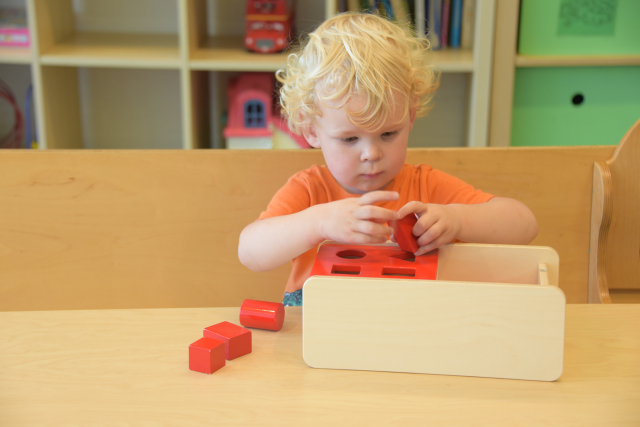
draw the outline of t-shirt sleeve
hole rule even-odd
[[[284,186],[277,191],[268,205],[266,210],[261,213],[258,219],[262,219],[292,214],[302,211],[310,206],[311,197],[308,183],[302,178],[300,174],[296,174],[290,178]]]
[[[495,196],[475,188],[471,185],[460,179],[451,175],[436,169],[432,169],[429,174],[428,181],[429,200],[431,203],[444,204],[453,204],[457,203],[464,204],[475,204],[487,202]]]

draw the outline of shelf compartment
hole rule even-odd
[[[179,70],[118,68],[42,66],[43,94],[46,141],[42,148],[55,149],[122,149],[126,148],[143,149],[183,149],[182,134],[180,74]]]
[[[564,56],[545,56],[517,55],[515,62],[516,67],[568,67],[591,66],[635,66],[640,65],[640,55],[596,55]]]
[[[176,28],[167,27],[168,32],[153,23],[155,15],[145,12],[148,6],[141,0],[133,2],[98,2],[94,0],[75,1],[67,0],[41,0],[33,2],[34,8],[33,15],[37,30],[36,34],[42,64],[75,67],[109,67],[179,69],[182,64],[178,32]],[[165,1],[159,6],[169,15],[174,15],[177,24],[177,9],[174,1]]]
[[[181,65],[178,39],[178,35],[156,34],[89,33],[76,33],[62,42],[52,46],[42,53],[41,63],[48,65],[101,67],[156,68],[178,69]]]

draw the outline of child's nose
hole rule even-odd
[[[375,161],[380,160],[382,156],[382,152],[377,144],[366,144],[363,150],[361,158],[362,161]]]

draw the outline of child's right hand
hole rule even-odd
[[[365,194],[358,198],[350,198],[324,204],[316,205],[319,214],[318,223],[319,234],[326,240],[331,240],[348,244],[361,244],[384,243],[393,232],[392,228],[385,223],[397,219],[396,211],[373,205],[380,202],[397,200],[399,196],[398,192],[384,191],[374,191]]]

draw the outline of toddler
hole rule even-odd
[[[346,13],[331,18],[318,27],[294,54],[289,55],[286,69],[278,72],[282,110],[292,131],[303,135],[311,146],[322,150],[326,165],[312,167],[296,174],[276,193],[265,211],[242,231],[238,250],[240,261],[253,271],[268,271],[293,260],[292,270],[286,286],[283,303],[287,305],[302,305],[302,284],[308,277],[315,259],[318,244],[325,240],[351,244],[384,243],[393,232],[388,223],[414,212],[420,217],[413,229],[419,245],[418,256],[455,240],[478,243],[527,244],[537,236],[537,222],[531,211],[518,201],[485,193],[452,176],[426,165],[405,164],[408,137],[416,117],[426,115],[438,83],[438,75],[427,63],[428,43],[423,39],[415,38],[409,29],[373,14]]]

